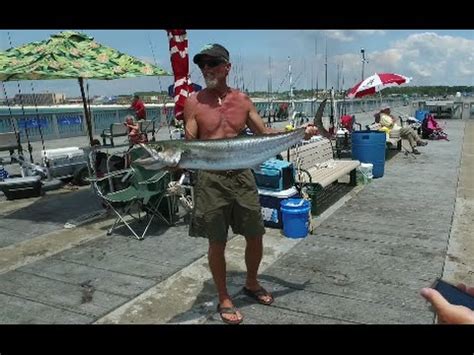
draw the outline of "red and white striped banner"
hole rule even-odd
[[[190,79],[189,72],[188,43],[186,30],[172,29],[174,30],[167,30],[169,40],[170,58],[174,76],[174,98],[175,106],[174,110],[176,119],[181,120],[183,119],[183,113],[185,100],[193,91],[193,86]]]

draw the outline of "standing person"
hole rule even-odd
[[[227,289],[225,251],[229,225],[235,233],[243,235],[246,239],[245,260],[247,270],[246,281],[242,292],[262,304],[269,305],[274,301],[273,296],[261,286],[257,279],[257,275],[263,252],[262,238],[265,231],[262,219],[258,193],[254,177],[250,169],[224,171],[198,171],[195,193],[194,209],[189,231],[190,236],[208,238],[209,244],[208,255],[209,265],[217,291],[219,300],[217,309],[223,321],[230,324],[240,324],[244,317],[234,306]],[[278,132],[266,126],[248,95],[226,85],[231,66],[229,52],[220,44],[208,44],[192,60],[201,69],[207,88],[197,93],[193,93],[186,101],[184,109],[185,139],[215,139],[236,137],[244,131],[247,126],[255,134],[265,134]],[[316,127],[306,127],[306,139],[317,133]]]
[[[135,111],[135,115],[138,121],[142,120],[146,120],[146,111],[145,106],[143,102],[138,95],[134,95],[134,98],[129,109],[133,109]]]

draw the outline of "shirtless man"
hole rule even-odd
[[[250,169],[225,171],[198,171],[195,193],[194,209],[189,232],[190,236],[208,238],[209,242],[208,257],[210,269],[217,289],[219,301],[217,309],[223,321],[230,324],[240,324],[244,317],[234,306],[227,289],[225,251],[228,229],[230,225],[234,233],[243,235],[246,239],[245,260],[247,271],[246,280],[243,292],[261,304],[270,305],[273,301],[272,295],[261,286],[256,278],[262,257],[263,249],[262,237],[265,232],[256,184]],[[229,53],[224,47],[218,44],[208,44],[192,60],[201,69],[207,88],[190,96],[186,101],[184,109],[185,135],[186,139],[215,139],[236,137],[247,127],[255,134],[264,134],[280,132],[265,126],[253,103],[247,95],[227,85],[227,77],[231,68]],[[306,140],[317,133],[317,127],[310,126],[306,128]]]

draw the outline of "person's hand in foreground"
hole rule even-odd
[[[464,306],[454,305],[448,302],[437,290],[430,288],[423,288],[420,293],[428,302],[430,302],[438,316],[438,322],[441,324],[474,324],[474,311]],[[463,283],[456,286],[466,292],[474,296],[474,287],[467,287]]]

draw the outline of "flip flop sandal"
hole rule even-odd
[[[243,290],[244,294],[254,299],[260,303],[261,304],[265,305],[269,305],[273,303],[274,299],[272,295],[262,287],[260,289],[253,291],[243,286]],[[263,296],[269,296],[270,300],[269,301],[265,301],[262,297]]]
[[[219,303],[217,306],[217,311],[219,314],[223,322],[229,324],[236,325],[240,324],[243,320],[243,316],[241,319],[231,320],[227,318],[224,317],[223,314],[232,314],[237,316],[237,308],[233,307],[221,307]]]

